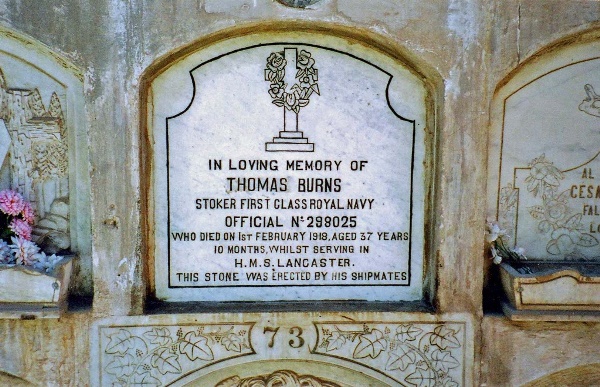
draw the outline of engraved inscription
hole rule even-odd
[[[157,150],[164,149],[155,162],[163,179],[157,179],[157,247],[155,267],[158,297],[175,300],[219,300],[342,299],[366,299],[379,300],[420,299],[423,255],[425,136],[417,127],[424,121],[425,93],[420,80],[387,63],[385,70],[369,60],[316,44],[267,43],[224,52],[200,63],[189,60],[188,69],[194,79],[193,97],[183,111],[168,110],[176,91],[168,89],[155,95],[154,111],[163,111],[165,133],[157,134]],[[236,89],[236,94],[223,94],[215,89],[218,82],[220,90]],[[175,67],[164,76],[179,77]],[[401,115],[394,109],[393,102],[403,107]],[[394,292],[392,287],[407,288]]]

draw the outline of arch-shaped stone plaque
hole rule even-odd
[[[41,44],[8,29],[0,28],[0,189],[14,189],[20,193],[31,203],[36,215],[32,238],[47,254],[75,252],[80,258],[74,286],[77,292],[92,294],[92,280],[89,165],[87,135],[84,118],[83,75],[81,71]]]
[[[228,40],[204,48],[173,64],[151,81],[148,103],[150,134],[153,145],[154,281],[157,298],[172,301],[224,300],[250,301],[337,299],[378,300],[418,300],[422,298],[426,182],[424,170],[427,139],[425,133],[427,90],[421,77],[402,63],[367,47],[337,38],[307,33],[289,33],[273,35],[263,34]]]

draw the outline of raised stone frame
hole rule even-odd
[[[600,33],[594,31],[565,38],[542,49],[509,74],[499,84],[493,98],[491,108],[491,126],[489,134],[488,219],[496,219],[507,234],[510,248],[524,248],[527,261],[512,263],[505,260],[500,264],[499,277],[494,284],[504,289],[505,299],[501,302],[503,311],[511,319],[517,321],[598,321],[600,309],[600,239],[597,235],[598,186],[594,176],[598,162],[597,133],[600,126],[600,100],[594,88],[600,89],[597,76],[600,72]],[[542,90],[549,98],[544,100],[534,98]]]
[[[71,290],[82,295],[92,295],[90,183],[87,130],[86,126],[83,89],[84,77],[82,71],[60,55],[35,40],[0,26],[0,56],[5,57],[11,68],[3,67],[0,61],[4,118],[2,127],[5,138],[0,134],[2,145],[7,145],[7,140],[14,142],[17,136],[20,144],[17,148],[10,146],[6,149],[7,155],[3,165],[0,159],[2,189],[11,188],[19,189],[36,208],[38,218],[34,227],[34,238],[59,228],[62,234],[67,238],[59,248],[68,244],[68,249],[79,257],[71,284]],[[51,184],[58,193],[53,195],[43,195],[43,184]],[[11,112],[14,108],[23,113],[19,123],[11,121]],[[43,217],[55,216],[57,223]],[[30,79],[19,74],[33,74]],[[43,84],[36,84],[35,79],[41,79]],[[40,152],[40,158],[33,154],[36,150]],[[18,104],[9,108],[8,103]]]
[[[146,225],[143,237],[143,256],[148,257],[145,262],[145,278],[150,311],[156,300],[162,311],[167,306],[155,298],[156,285],[155,278],[155,250],[158,237],[155,233],[156,195],[155,187],[157,176],[155,172],[156,162],[153,155],[157,146],[153,132],[155,126],[153,106],[150,102],[154,93],[153,82],[165,71],[189,57],[213,45],[231,38],[254,34],[257,42],[263,37],[271,37],[297,29],[306,41],[317,38],[316,33],[334,39],[342,39],[350,41],[360,46],[362,50],[372,50],[379,55],[384,55],[421,79],[426,90],[425,107],[425,119],[420,129],[425,137],[425,155],[423,164],[424,200],[422,215],[423,222],[419,225],[424,235],[422,247],[422,277],[413,279],[422,283],[422,299],[411,302],[399,302],[397,307],[411,310],[425,310],[434,303],[437,279],[433,254],[435,242],[435,234],[432,223],[434,206],[434,182],[437,177],[435,170],[436,152],[436,123],[435,116],[441,102],[437,100],[437,91],[442,85],[439,75],[425,64],[415,61],[413,56],[400,47],[391,47],[383,38],[363,31],[360,35],[353,31],[329,29],[315,29],[309,32],[304,26],[287,23],[278,25],[270,26],[270,30],[265,32],[257,32],[250,28],[238,28],[217,33],[167,56],[149,68],[142,77],[141,88],[142,109],[147,109],[141,113],[142,149],[142,224]],[[377,303],[359,302],[363,308],[370,309],[377,308]],[[187,302],[185,310],[194,310],[194,305]],[[245,308],[238,305],[233,308]],[[285,36],[279,41],[285,41]],[[212,308],[218,308],[215,303]],[[327,307],[325,302],[322,307]]]

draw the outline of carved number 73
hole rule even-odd
[[[302,328],[296,326],[289,329],[289,334],[295,337],[288,342],[290,347],[294,348],[298,348],[303,346],[305,342],[304,338],[302,336],[303,331]],[[280,328],[281,327],[265,327],[263,331],[266,335],[267,332],[272,333],[272,335],[268,343],[268,348],[273,348],[274,344],[275,337]]]

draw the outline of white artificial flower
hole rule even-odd
[[[4,240],[0,240],[0,264],[10,264],[14,263],[14,257],[9,246]]]
[[[36,261],[36,256],[39,252],[39,248],[34,242],[26,240],[21,238],[15,237],[10,237],[13,244],[9,246],[16,259],[16,264],[27,265],[31,265]]]
[[[495,247],[491,246],[492,259],[495,264],[499,264],[502,262],[502,258],[500,255],[499,256]]]
[[[497,240],[499,237],[506,236],[506,231],[505,229],[501,229],[497,222],[488,222],[488,232],[486,235],[486,239],[488,243],[491,243]]]
[[[35,255],[35,260],[33,264],[33,267],[39,270],[47,272],[51,272],[55,266],[63,257],[52,254],[51,256],[47,256],[43,251]]]

